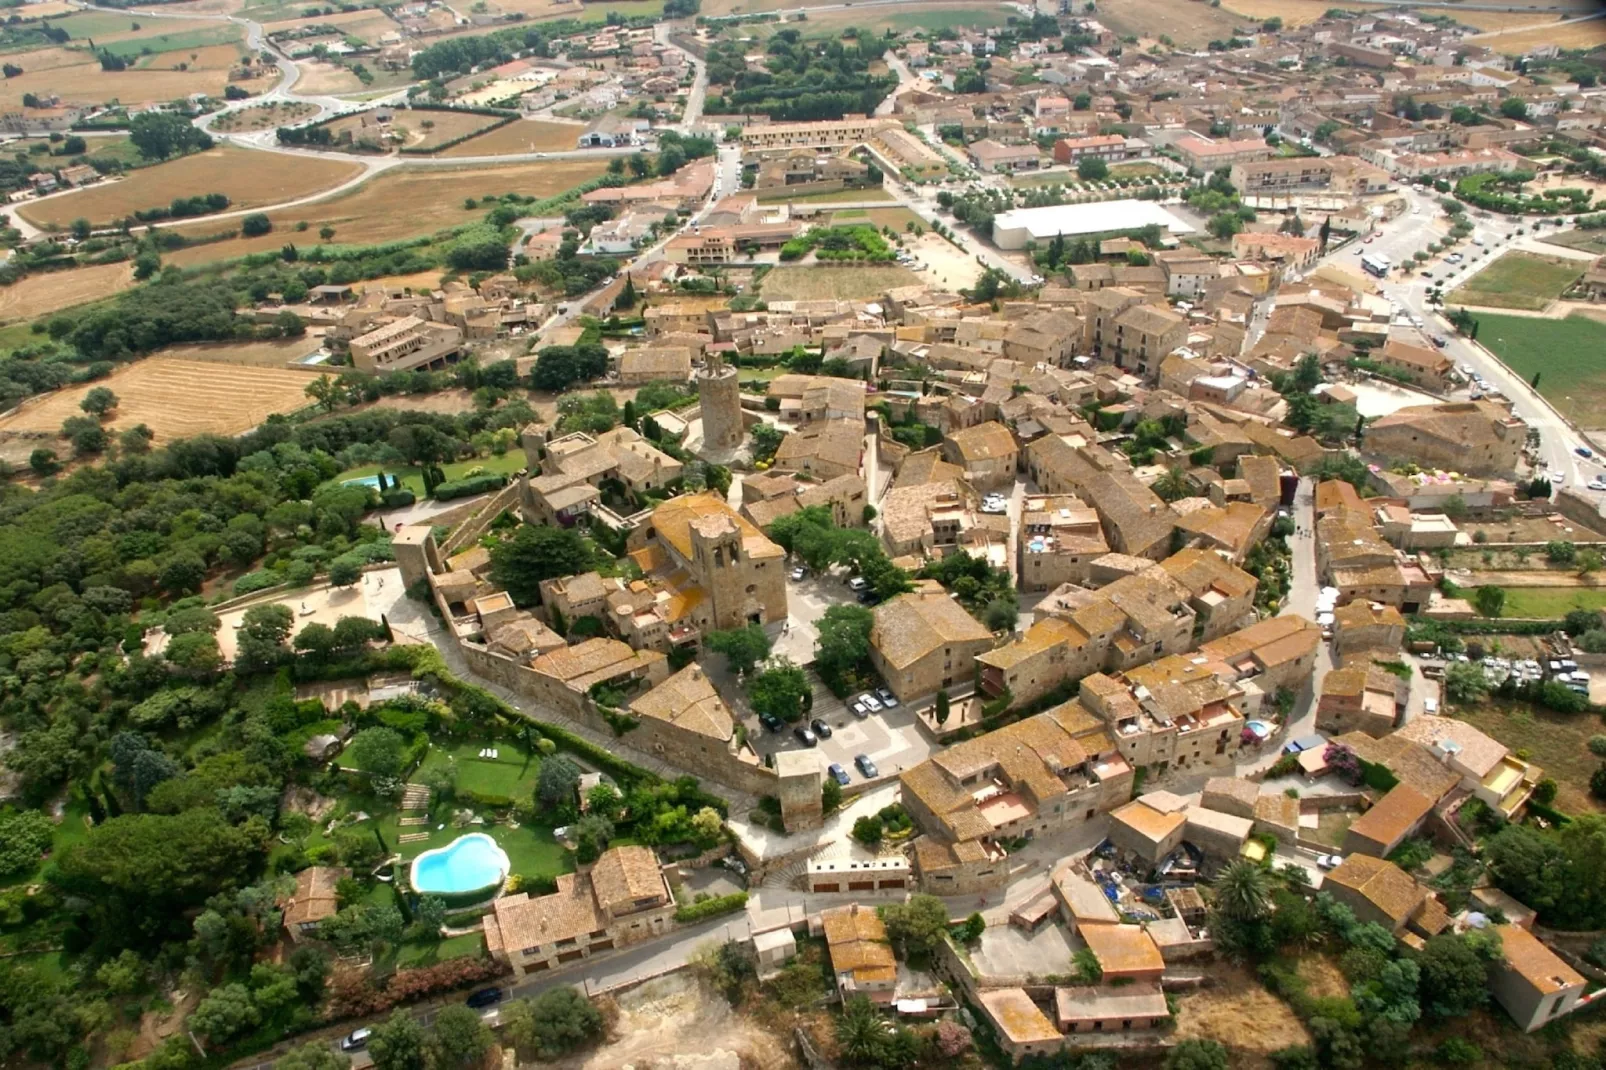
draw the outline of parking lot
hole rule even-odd
[[[914,714],[904,706],[872,713],[861,719],[852,713],[822,685],[816,682],[814,709],[809,716],[822,718],[832,730],[832,736],[809,748],[800,742],[790,728],[780,733],[767,732],[753,719],[748,721],[750,742],[761,755],[790,750],[812,750],[819,753],[822,765],[837,763],[847,770],[854,783],[866,779],[854,764],[855,755],[866,754],[873,760],[881,776],[892,776],[925,760],[935,748],[917,724]]]

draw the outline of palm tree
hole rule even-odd
[[[835,1034],[840,1050],[851,1061],[857,1063],[869,1062],[878,1059],[885,1045],[887,1033],[887,1024],[879,1015],[866,997],[857,996],[847,1001],[842,1014],[836,1022]]]
[[[1214,885],[1216,905],[1227,917],[1240,921],[1255,921],[1265,917],[1270,911],[1270,901],[1266,875],[1260,865],[1241,859],[1229,864]]]
[[[1156,480],[1151,489],[1163,500],[1167,502],[1172,502],[1187,496],[1189,488],[1188,481],[1183,469],[1179,466],[1172,466],[1167,473]]]

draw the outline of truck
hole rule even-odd
[[[1377,277],[1386,277],[1390,271],[1391,265],[1388,257],[1378,253],[1365,253],[1361,259],[1361,265],[1365,271]]]

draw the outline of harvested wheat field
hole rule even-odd
[[[341,118],[326,126],[336,138],[349,131],[354,141],[382,143],[387,147],[403,147],[418,151],[428,151],[445,143],[484,130],[500,121],[497,117],[464,111],[405,110],[400,109],[393,111],[393,119],[388,125],[379,123],[372,112],[365,111]],[[384,133],[407,135],[404,141],[380,142]]]
[[[239,64],[241,57],[240,49],[235,44],[213,44],[187,49],[176,49],[150,55],[145,55],[131,61],[138,71],[176,70],[182,63],[189,71],[208,70],[227,71]]]
[[[10,286],[0,288],[0,324],[29,320],[116,294],[133,286],[132,266],[127,263],[114,263],[28,276]]]
[[[343,34],[357,37],[373,45],[383,34],[399,30],[398,24],[380,9],[364,9],[355,11],[321,14],[313,18],[300,18],[263,23],[264,33],[271,35],[300,29],[311,26],[337,26]]]
[[[42,227],[64,227],[80,217],[96,223],[115,223],[137,210],[165,206],[175,198],[217,192],[231,197],[230,211],[297,199],[337,186],[361,173],[360,164],[224,146],[139,170],[120,180],[101,184],[71,194],[34,201],[18,207],[17,212],[29,222]]]
[[[583,124],[520,119],[445,150],[438,155],[445,158],[503,155],[538,152],[569,151],[575,148],[578,137],[586,128]]]
[[[1538,27],[1504,33],[1477,36],[1476,43],[1507,55],[1518,55],[1540,46],[1554,44],[1564,49],[1592,49],[1606,44],[1606,19],[1594,19],[1589,21]]]
[[[184,361],[200,361],[284,370],[290,361],[298,360],[316,351],[320,345],[319,340],[310,336],[294,339],[281,339],[245,342],[187,344],[168,347],[161,352],[161,357]]]
[[[295,123],[310,117],[318,111],[318,106],[302,102],[276,101],[268,104],[248,107],[227,113],[214,120],[211,129],[215,132],[229,133],[258,131]]]
[[[29,65],[26,57],[41,53],[26,53],[8,60],[24,68],[24,73],[0,82],[0,111],[20,111],[25,94],[45,95],[70,92],[73,99],[86,102],[131,101],[168,101],[200,92],[220,98],[227,83],[227,70],[223,68],[184,71],[132,68],[119,72],[103,71],[98,61],[87,61],[85,53],[66,53],[76,58],[76,63],[51,66]],[[51,49],[40,52],[59,53],[65,50]]]
[[[1265,1056],[1286,1047],[1309,1044],[1312,1040],[1304,1026],[1285,1003],[1268,992],[1255,976],[1242,967],[1219,962],[1210,972],[1211,986],[1197,991],[1179,994],[1175,1035],[1176,1039],[1199,1038],[1222,1039],[1235,1051]]]
[[[430,234],[442,229],[484,219],[485,209],[465,209],[463,200],[512,192],[542,198],[549,197],[603,174],[606,164],[600,160],[570,160],[458,169],[440,167],[395,169],[331,200],[268,212],[275,232],[256,238],[239,238],[178,251],[163,260],[185,267],[282,247],[289,240],[305,246],[319,242],[318,231],[326,224],[335,228],[335,244],[371,244]],[[176,229],[194,236],[217,232],[220,225],[203,221]],[[308,222],[306,231],[296,232],[297,222]]]
[[[1203,48],[1209,40],[1229,38],[1244,23],[1224,8],[1215,8],[1203,3],[1172,0],[1108,0],[1098,5],[1098,19],[1116,34],[1153,38],[1166,34],[1181,48]]]
[[[358,77],[344,66],[326,61],[307,60],[297,62],[302,75],[296,84],[296,92],[306,95],[353,93],[361,91],[365,86]]]
[[[273,413],[294,411],[309,403],[304,390],[313,377],[304,372],[280,368],[221,366],[217,363],[161,357],[151,357],[122,367],[107,379],[60,390],[25,404],[0,419],[0,436],[54,434],[68,417],[82,415],[78,404],[93,386],[108,386],[119,399],[107,427],[117,432],[144,423],[161,442],[206,433],[236,436],[258,425]]]

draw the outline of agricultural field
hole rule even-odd
[[[0,289],[0,324],[26,321],[109,296],[130,288],[134,284],[132,266],[128,263],[114,263],[26,276],[22,280]]]
[[[856,9],[850,8],[810,13],[806,21],[798,23],[787,22],[786,27],[800,30],[807,37],[838,36],[845,28],[854,27],[872,35],[880,35],[890,29],[895,33],[918,29],[931,33],[947,29],[983,29],[1003,26],[1014,11],[999,3],[981,3],[974,5],[939,4],[911,6],[902,5]],[[753,0],[742,9],[753,12],[796,6],[771,0]],[[776,22],[742,27],[743,31],[766,37],[784,27]]]
[[[1202,48],[1211,40],[1228,38],[1246,23],[1224,8],[1216,8],[1204,3],[1188,2],[1177,3],[1172,0],[1111,0],[1098,6],[1098,20],[1119,36],[1134,35],[1144,39],[1156,39],[1162,35],[1169,36],[1179,48]]]
[[[397,110],[391,123],[382,125],[371,112],[361,112],[343,117],[326,125],[335,138],[349,133],[354,143],[380,145],[387,149],[401,147],[422,151],[490,127],[499,121],[496,117],[463,111],[430,111],[416,112]],[[387,134],[406,134],[403,141],[384,140]]]
[[[1540,311],[1557,299],[1581,277],[1587,262],[1514,251],[1509,251],[1447,296],[1447,304]]]
[[[1596,256],[1606,255],[1606,230],[1591,230],[1573,229],[1545,236],[1544,243],[1589,253]]]
[[[8,61],[23,68],[24,73],[0,82],[0,110],[20,112],[25,94],[46,95],[70,87],[75,98],[87,101],[125,101],[170,100],[201,92],[220,98],[227,83],[227,71],[238,55],[236,46],[224,45],[195,50],[204,55],[204,62],[189,63],[187,52],[163,56],[164,66],[133,66],[121,72],[106,72],[87,52],[52,48],[12,55]],[[187,70],[168,69],[182,62],[190,64]],[[228,62],[219,62],[227,52]]]
[[[302,102],[282,101],[273,101],[266,104],[243,108],[226,114],[214,120],[211,128],[213,132],[226,133],[238,133],[258,131],[296,123],[311,117],[319,109],[314,105]]]
[[[1588,739],[1602,729],[1598,718],[1558,713],[1521,703],[1491,699],[1471,705],[1454,707],[1448,714],[1463,720],[1513,749],[1521,748],[1557,783],[1558,791],[1554,806],[1563,812],[1572,814],[1598,812],[1606,809],[1588,790],[1590,777],[1601,762],[1588,751]]]
[[[1222,7],[1234,13],[1258,20],[1279,16],[1286,28],[1295,28],[1314,22],[1335,6],[1327,0],[1223,0]],[[1492,11],[1468,10],[1453,6],[1415,9],[1414,14],[1433,16],[1450,16],[1460,24],[1486,31],[1528,27],[1556,17],[1553,13],[1546,11]],[[1363,11],[1377,9],[1371,4],[1348,9]]]
[[[1505,617],[1537,619],[1561,619],[1574,609],[1596,610],[1606,608],[1606,586],[1537,586],[1533,587],[1506,587],[1506,600],[1501,615]]]
[[[132,62],[137,59],[136,68],[177,68],[181,63],[192,67],[210,68],[220,66],[224,69],[236,62],[240,52],[237,46],[244,39],[239,27],[209,23],[196,29],[174,30],[148,36],[143,34],[104,44],[98,38],[95,44]],[[201,52],[230,45],[226,58],[219,62],[224,52],[202,58]]]
[[[861,299],[893,287],[920,284],[920,276],[904,267],[892,265],[864,265],[840,267],[815,267],[781,266],[768,273],[762,281],[760,292],[765,300],[801,300],[854,297]]]
[[[363,9],[354,11],[341,11],[309,18],[297,18],[263,23],[263,31],[270,36],[313,26],[334,26],[343,34],[358,38],[369,44],[375,44],[382,35],[399,30],[398,24],[380,9]]]
[[[569,160],[458,169],[396,169],[326,201],[268,212],[275,232],[255,238],[239,238],[177,251],[165,261],[187,267],[281,247],[288,239],[308,244],[318,241],[318,231],[326,225],[336,228],[335,242],[342,244],[370,244],[423,235],[483,219],[485,210],[463,208],[464,198],[516,192],[544,199],[603,174],[606,164],[601,160]],[[217,232],[219,224],[202,221],[174,229],[192,236]],[[309,225],[299,236],[291,237],[300,221]]]
[[[285,369],[289,361],[298,360],[318,349],[317,341],[308,337],[297,339],[283,339],[218,343],[201,343],[172,346],[162,352],[165,356],[184,361],[197,361],[262,368]]]
[[[445,150],[438,155],[445,158],[509,155],[538,152],[570,151],[575,148],[578,136],[585,129],[583,125],[528,119],[520,119]]]
[[[351,93],[357,92],[367,88],[358,77],[343,65],[333,62],[308,59],[297,61],[301,76],[296,85],[297,92],[309,95]]]
[[[1556,45],[1564,49],[1591,49],[1606,45],[1606,21],[1597,20],[1548,26],[1542,25],[1527,29],[1477,37],[1476,43],[1507,55],[1520,55],[1532,49],[1548,45]],[[1534,21],[1542,22],[1542,17]]]
[[[308,403],[304,390],[311,378],[307,373],[283,369],[241,367],[226,369],[216,364],[155,356],[122,367],[106,379],[58,390],[0,418],[0,436],[54,434],[68,417],[82,415],[79,403],[93,386],[108,386],[120,401],[106,426],[118,432],[142,423],[152,430],[158,443],[210,432],[233,437],[263,422],[270,415],[298,410]]]
[[[168,205],[174,198],[218,192],[231,197],[231,210],[245,209],[295,199],[334,187],[360,174],[359,164],[223,146],[136,171],[119,181],[102,183],[71,194],[39,200],[19,206],[18,215],[40,227],[64,227],[81,217],[96,223],[115,223],[138,210]]]
[[[1606,324],[1578,314],[1559,319],[1506,316],[1491,313],[1478,315],[1479,328],[1478,341],[1491,350],[1515,372],[1527,379],[1542,371],[1539,392],[1585,429],[1606,428],[1606,378],[1600,374],[1599,354],[1606,351]]]
[[[889,227],[897,233],[905,233],[908,224],[912,222],[923,227],[926,225],[913,211],[901,206],[886,208],[856,209],[841,210],[832,214],[830,225],[835,226],[855,225],[868,223],[879,228]]]

